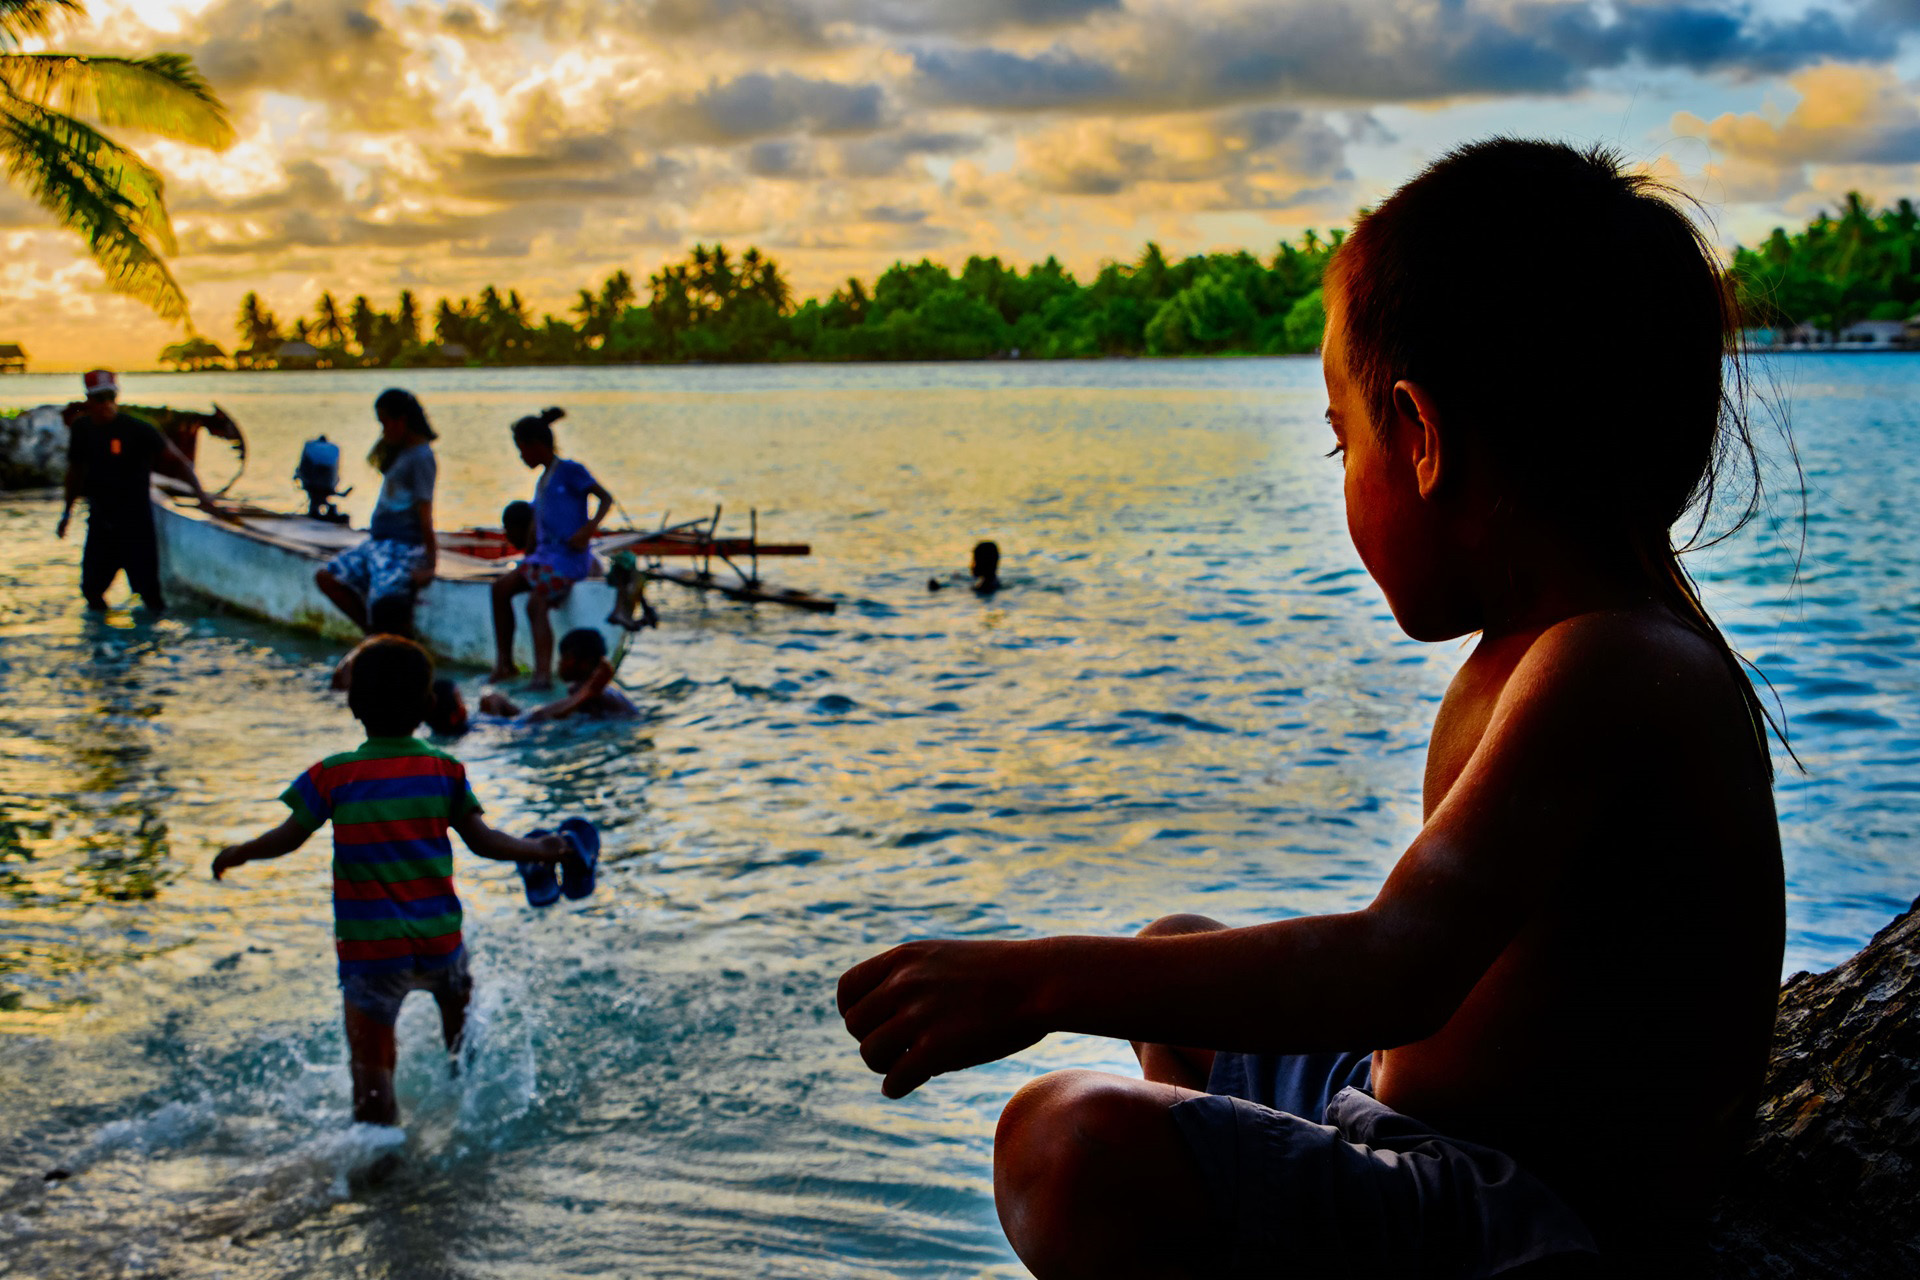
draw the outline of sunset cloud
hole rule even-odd
[[[644,276],[695,240],[757,243],[778,255],[801,292],[881,270],[897,255],[1057,255],[1083,273],[1155,236],[1173,252],[1242,245],[1262,251],[1306,226],[1341,222],[1448,143],[1495,128],[1534,132],[1544,111],[1582,140],[1615,137],[1650,162],[1677,146],[1675,163],[1748,226],[1861,173],[1920,164],[1920,98],[1894,69],[1920,0],[1819,0],[1799,5],[1601,0],[1364,0],[1351,6],[1276,0],[94,0],[87,23],[58,31],[54,48],[190,53],[233,110],[241,141],[219,154],[129,137],[165,174],[182,250],[174,262],[202,329],[225,341],[239,293],[257,287],[284,313],[309,305],[319,288],[389,299],[398,288],[469,293],[488,282],[517,286],[536,308],[565,308],[575,290],[618,266]],[[140,363],[176,334],[108,297],[77,246],[28,201],[0,188],[0,233],[14,238],[0,293],[0,336],[35,331],[38,360],[71,363],[106,347]]]

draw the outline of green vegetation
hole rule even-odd
[[[1791,234],[1779,227],[1758,248],[1736,250],[1731,270],[1746,323],[1757,327],[1788,328],[1799,324],[1830,333],[1862,320],[1904,320],[1920,311],[1920,212],[1909,198],[1875,214],[1860,193],[1849,193],[1838,218],[1821,211],[1803,230]]]
[[[234,135],[223,106],[185,55],[161,54],[129,58],[21,52],[24,40],[46,34],[56,13],[76,16],[84,12],[80,0],[0,0],[0,162],[12,183],[54,215],[60,225],[81,235],[112,288],[144,302],[166,320],[188,320],[188,302],[162,258],[176,250],[161,176],[134,154],[93,127],[128,128],[216,150],[230,145]]]
[[[971,257],[957,274],[931,260],[893,265],[869,285],[854,277],[827,299],[796,302],[777,263],[752,248],[735,259],[724,246],[696,246],[686,260],[665,265],[648,279],[644,303],[629,273],[617,270],[595,290],[581,289],[567,316],[533,317],[518,291],[487,286],[475,298],[443,299],[428,313],[413,293],[403,291],[388,312],[357,296],[343,309],[331,292],[322,292],[311,312],[284,326],[255,293],[246,295],[236,319],[235,367],[390,367],[604,363],[975,359],[1014,354],[1041,358],[1242,353],[1308,353],[1318,346],[1324,320],[1319,279],[1341,233],[1325,240],[1311,230],[1297,243],[1282,243],[1268,262],[1244,252],[1193,256],[1173,263],[1152,243],[1134,264],[1108,263],[1085,285],[1052,258],[1022,271],[995,258]],[[167,348],[161,360],[181,368],[218,367],[230,358],[201,338]]]

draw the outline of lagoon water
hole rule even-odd
[[[407,376],[440,427],[442,524],[484,522],[530,486],[504,431],[516,415],[559,402],[562,448],[590,464],[638,520],[758,507],[763,534],[816,547],[776,573],[845,601],[829,618],[657,590],[664,626],[633,646],[620,677],[647,714],[631,726],[479,730],[456,746],[494,822],[520,831],[577,812],[600,823],[608,849],[596,897],[534,914],[509,866],[456,854],[479,985],[476,1056],[462,1080],[447,1080],[430,1001],[412,1001],[400,1025],[404,1134],[352,1129],[330,944],[326,840],[211,884],[213,850],[280,820],[275,796],[301,767],[357,740],[341,700],[325,689],[334,647],[190,606],[154,625],[125,610],[90,622],[75,593],[79,541],[55,542],[51,495],[0,495],[0,1221],[0,1275],[30,1277],[1016,1276],[989,1193],[992,1122],[1018,1083],[1056,1066],[1129,1066],[1124,1045],[1067,1036],[888,1103],[833,1015],[833,980],[847,964],[910,936],[1125,931],[1176,908],[1242,921],[1362,905],[1417,825],[1421,752],[1435,703],[1465,650],[1402,638],[1348,543],[1311,360],[938,367],[440,371]],[[1788,970],[1843,960],[1915,894],[1920,837],[1920,358],[1811,356],[1777,363],[1809,483],[1804,554],[1794,501],[1694,563],[1719,618],[1780,692],[1805,774],[1782,758],[1779,794],[1790,886]],[[287,506],[299,443],[325,430],[355,458],[371,436],[370,400],[395,374],[129,376],[129,401],[225,405],[254,444],[236,493]],[[962,568],[977,537],[1002,543],[1008,588],[991,601],[924,583]],[[67,398],[71,377],[0,383],[8,402]],[[355,1175],[393,1142],[406,1153],[399,1174],[371,1188]],[[363,517],[377,484],[356,463],[349,507]],[[202,475],[224,482],[232,460],[206,441]]]

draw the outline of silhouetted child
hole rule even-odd
[[[974,546],[971,556],[969,586],[975,593],[984,597],[997,592],[1001,585],[998,573],[1000,558],[1000,552],[996,542],[988,540],[979,542]],[[929,578],[928,591],[939,591],[947,585],[941,578]]]
[[[507,504],[502,511],[502,527],[504,536],[511,547],[520,552],[530,552],[535,544],[535,534],[534,527],[535,511],[533,504],[523,500],[516,500]]]
[[[330,819],[334,824],[333,882],[336,946],[352,1072],[355,1121],[383,1125],[399,1122],[392,1079],[395,1062],[394,1028],[403,999],[411,991],[428,991],[438,1003],[445,1045],[451,1055],[460,1049],[472,984],[462,937],[462,910],[452,882],[451,828],[475,854],[502,861],[560,862],[568,850],[559,835],[532,841],[509,836],[486,825],[460,763],[413,736],[432,699],[433,663],[424,650],[408,639],[379,635],[359,647],[352,661],[349,707],[368,733],[363,747],[326,758],[300,775],[281,797],[292,813],[283,824],[252,840],[220,850],[211,867],[215,880],[244,863],[291,854]]]
[[[607,660],[606,640],[595,628],[577,628],[563,636],[558,647],[558,676],[569,688],[567,695],[525,713],[505,695],[491,692],[483,696],[478,707],[483,714],[521,719],[525,722],[556,720],[576,715],[598,718],[622,718],[638,715],[638,709],[613,682],[615,670]]]
[[[1542,1265],[1552,1274],[1693,1275],[1718,1169],[1739,1147],[1767,1065],[1784,942],[1783,881],[1763,707],[1676,558],[1669,529],[1714,486],[1721,457],[1753,458],[1728,343],[1739,330],[1717,256],[1664,189],[1604,152],[1499,138],[1448,155],[1361,220],[1328,267],[1323,365],[1352,541],[1407,635],[1433,642],[1480,634],[1439,709],[1426,764],[1425,824],[1368,906],[1234,929],[1196,915],[1165,917],[1134,938],[914,942],[866,961],[841,978],[839,1007],[888,1097],[1066,1030],[1133,1040],[1146,1079],[1071,1070],[1021,1088],[1000,1118],[994,1153],[995,1199],[1014,1248],[1036,1276],[1239,1275],[1482,1277]]]
[[[459,736],[469,729],[469,713],[457,683],[449,678],[438,677],[432,683],[432,697],[423,721],[434,736]],[[345,691],[351,688],[354,658],[383,636],[375,635],[367,638],[341,659],[332,673],[330,688]]]

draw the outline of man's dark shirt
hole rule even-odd
[[[86,418],[75,424],[70,443],[72,458],[82,469],[82,488],[92,520],[120,526],[151,523],[150,494],[151,475],[165,455],[167,445],[157,429],[143,420],[121,412],[104,424]]]

